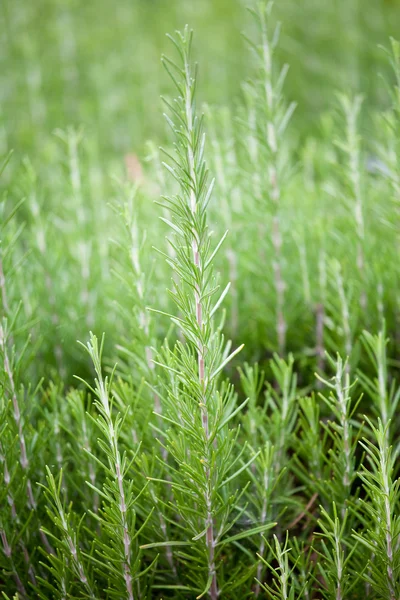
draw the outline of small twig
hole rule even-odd
[[[289,524],[287,528],[288,530],[292,529],[306,516],[309,511],[311,507],[315,502],[318,496],[317,492],[313,494],[313,495],[302,512]]]

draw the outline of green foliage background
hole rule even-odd
[[[159,57],[166,47],[165,32],[180,29],[188,22],[196,31],[196,47],[201,49],[201,97],[209,102],[233,106],[240,91],[241,80],[246,80],[248,65],[244,43],[239,34],[249,25],[244,0],[203,0],[188,2],[181,0],[145,0],[112,2],[107,0],[76,1],[72,0],[40,0],[33,2],[3,0],[0,17],[1,75],[0,98],[2,131],[1,144],[26,151],[39,147],[54,129],[83,124],[90,136],[98,140],[105,156],[141,149],[148,138],[164,136],[165,129],[160,113],[158,96],[166,91]],[[276,7],[274,18],[283,22],[283,35],[279,51],[281,61],[291,64],[287,85],[287,96],[300,104],[295,119],[297,128],[304,136],[319,129],[317,115],[330,109],[334,91],[363,92],[372,105],[383,105],[386,99],[377,74],[388,70],[377,44],[386,44],[389,36],[396,35],[400,9],[396,0],[334,0],[327,2],[316,0],[282,0]]]

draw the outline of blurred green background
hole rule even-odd
[[[43,138],[55,129],[73,125],[83,125],[89,135],[97,137],[104,153],[140,151],[146,138],[161,139],[165,134],[158,95],[168,91],[168,84],[160,64],[160,54],[169,47],[164,33],[183,27],[186,22],[195,30],[196,56],[201,64],[200,98],[210,103],[232,105],[240,93],[241,82],[247,78],[246,67],[249,63],[248,51],[240,33],[250,25],[246,9],[249,0],[74,0],[1,0],[0,12],[0,153],[11,147],[21,152],[37,150]],[[294,128],[301,136],[317,131],[318,115],[332,107],[335,90],[362,91],[374,105],[385,102],[386,96],[377,74],[387,70],[384,54],[377,45],[387,45],[389,35],[397,35],[400,22],[400,5],[396,0],[277,0],[273,18],[282,22],[281,59],[291,64],[285,94],[298,103]]]
[[[154,255],[150,247],[166,233],[157,229],[159,215],[152,202],[169,188],[158,172],[157,146],[169,143],[159,95],[173,91],[159,59],[163,51],[171,55],[171,45],[164,34],[189,24],[195,31],[195,58],[200,63],[199,102],[230,108],[241,104],[241,83],[254,75],[252,54],[241,33],[251,38],[254,24],[246,8],[257,0],[0,0],[0,157],[13,148],[14,154],[0,184],[0,205],[9,203],[5,215],[24,198],[14,226],[25,227],[13,255],[21,271],[8,285],[16,305],[22,300],[25,320],[37,325],[33,338],[40,348],[43,365],[55,366],[62,376],[81,373],[82,353],[75,340],[84,340],[92,327],[100,335],[105,330],[110,347],[126,333],[128,318],[115,310],[117,300],[129,314],[132,302],[113,273],[120,251],[110,239],[121,239],[121,222],[109,205],[119,205],[123,196],[114,179],[126,179],[125,155],[139,155],[145,174],[145,191],[140,201],[140,233],[148,231],[146,271],[152,272]],[[300,167],[291,185],[286,238],[292,239],[292,219],[298,227],[300,239],[308,243],[313,268],[321,243],[313,231],[333,203],[330,195],[333,189],[341,231],[346,221],[353,237],[352,223],[346,211],[341,218],[339,162],[334,143],[338,133],[333,114],[338,105],[336,92],[361,92],[365,97],[362,132],[367,142],[374,126],[368,109],[387,109],[391,103],[387,87],[394,82],[389,60],[380,45],[389,46],[389,35],[399,36],[400,6],[399,0],[277,0],[271,18],[283,24],[277,62],[291,65],[285,87],[285,98],[298,104],[288,134],[292,165],[304,163],[304,182]],[[266,346],[265,338],[258,339],[258,331],[269,330],[265,322],[274,317],[273,307],[266,311],[264,297],[273,298],[269,289],[248,297],[248,278],[260,276],[252,268],[253,249],[240,246],[246,203],[250,203],[245,176],[232,151],[235,135],[231,116],[241,111],[208,110],[207,130],[210,135],[209,153],[212,170],[217,169],[219,147],[226,163],[229,204],[238,221],[229,225],[232,241],[239,246],[245,284],[235,300],[252,314],[252,330],[244,319],[238,338],[245,337],[250,358]],[[302,348],[311,335],[313,312],[299,298],[303,290],[299,282],[296,294],[288,294],[290,322],[294,336],[291,347]],[[162,272],[163,263],[155,261],[160,273],[156,272],[157,306],[166,306],[165,290],[170,274]],[[297,282],[299,240],[289,247],[290,278]],[[226,223],[219,218],[222,192],[217,189],[214,220],[219,234]],[[371,208],[383,195],[369,184]],[[153,152],[149,176],[143,158]],[[218,268],[225,273],[228,269],[222,257]],[[316,186],[330,184],[330,193]],[[249,214],[249,227],[254,229],[254,219]],[[151,151],[145,141],[155,140]]]

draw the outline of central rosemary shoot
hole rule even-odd
[[[248,467],[240,460],[245,448],[238,452],[236,443],[237,431],[229,428],[228,423],[237,412],[233,390],[229,383],[219,382],[219,375],[230,360],[241,350],[242,346],[232,351],[230,342],[226,342],[221,332],[221,325],[215,323],[214,318],[229,289],[229,283],[221,292],[214,273],[213,261],[227,234],[214,247],[207,221],[207,206],[211,197],[213,186],[204,158],[205,138],[202,118],[197,115],[195,106],[196,70],[192,71],[191,60],[192,33],[187,29],[170,38],[177,50],[180,61],[179,65],[164,56],[163,62],[178,92],[178,96],[173,102],[165,101],[170,114],[165,116],[174,134],[174,154],[166,153],[169,162],[165,166],[179,185],[178,192],[173,196],[163,198],[162,205],[170,217],[161,219],[169,226],[172,234],[168,240],[173,252],[164,255],[174,274],[171,296],[178,310],[178,316],[168,315],[180,331],[181,338],[171,351],[167,346],[157,363],[166,369],[168,375],[161,416],[167,423],[166,442],[168,453],[175,462],[174,469],[167,465],[175,503],[185,531],[184,539],[172,543],[190,546],[190,551],[180,555],[180,560],[186,564],[195,561],[198,567],[190,572],[192,588],[200,598],[207,594],[214,600],[233,584],[231,578],[219,577],[219,557],[222,547],[236,536],[224,537],[240,514],[239,503],[243,493],[229,488],[234,476]],[[260,531],[260,527],[236,535],[244,537]],[[270,528],[271,524],[265,524],[261,529]],[[231,470],[238,464],[236,473]]]

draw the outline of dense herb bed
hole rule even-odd
[[[296,107],[285,99],[286,68],[278,63],[279,28],[273,27],[272,4],[259,3],[253,12],[248,43],[251,74],[243,85],[242,102],[235,108],[196,107],[197,72],[192,59],[192,34],[187,28],[171,37],[173,58],[162,57],[175,92],[163,99],[171,141],[162,149],[148,143],[146,157],[127,154],[123,165],[102,165],[97,144],[75,127],[60,131],[40,149],[46,160],[38,172],[32,160],[6,155],[2,173],[1,299],[0,504],[0,589],[6,598],[264,598],[400,598],[400,539],[398,467],[399,268],[400,144],[400,46],[393,40],[387,55],[396,84],[387,86],[386,111],[365,110],[360,96],[339,96],[335,111],[323,117],[321,138],[299,138],[291,120]]]

